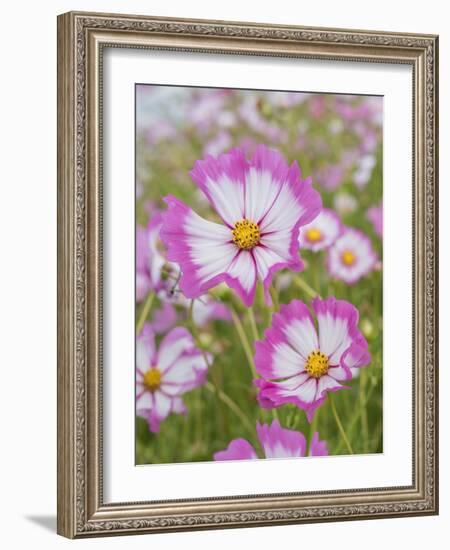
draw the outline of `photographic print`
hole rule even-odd
[[[72,12],[58,16],[58,533],[70,538],[434,515],[438,513],[438,39],[436,35],[167,18],[133,15]]]
[[[135,89],[136,167],[136,464],[151,464],[381,453],[383,448],[382,192],[383,188],[382,155],[383,98],[378,96],[187,87],[138,84]]]

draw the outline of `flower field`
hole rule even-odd
[[[378,453],[383,451],[382,286],[382,97],[137,85],[136,94],[136,464]]]

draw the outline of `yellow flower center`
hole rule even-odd
[[[320,241],[322,237],[322,234],[320,230],[316,228],[311,228],[306,231],[306,237],[308,241],[314,243]]]
[[[356,260],[356,256],[350,251],[346,250],[342,253],[341,257],[342,263],[347,266],[350,266],[354,264]]]
[[[260,241],[261,235],[259,227],[255,222],[245,219],[243,219],[235,223],[234,229],[232,231],[233,238],[233,242],[241,249],[247,250],[251,249],[257,245]]]
[[[319,378],[328,372],[329,364],[329,360],[327,356],[319,350],[315,350],[309,354],[306,362],[305,369],[310,376],[315,378]]]
[[[149,391],[154,392],[160,387],[161,383],[161,373],[158,368],[152,367],[145,373],[143,379],[144,385]]]

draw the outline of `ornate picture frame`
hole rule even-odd
[[[438,514],[438,96],[438,37],[431,35],[311,28],[246,23],[71,12],[58,16],[58,533],[69,538],[109,535],[240,527]],[[412,429],[412,485],[400,486],[244,496],[153,501],[150,493],[147,502],[104,503],[103,452],[103,209],[102,102],[103,52],[105,48],[122,48],[224,54],[402,64],[412,67],[413,89],[412,120],[413,135],[411,200],[413,213],[412,228],[413,270],[412,387],[413,402]]]

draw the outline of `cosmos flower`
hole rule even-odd
[[[203,384],[205,380],[208,366],[202,352],[195,347],[193,339],[188,330],[182,327],[175,328],[165,336],[157,350],[155,344],[154,333],[150,325],[146,324],[137,338],[136,347],[136,411],[138,415],[146,419],[152,432],[158,432],[160,424],[170,413],[186,413],[186,408],[182,399],[183,394]],[[210,362],[212,358],[208,355],[206,359]]]
[[[303,263],[298,254],[298,236],[300,227],[312,221],[322,208],[320,194],[312,188],[310,179],[302,180],[300,169],[295,161],[290,167],[278,152],[261,145],[256,150],[252,160],[248,161],[241,149],[235,149],[216,158],[209,156],[195,163],[191,176],[206,196],[223,222],[216,223],[202,218],[181,201],[172,196],[164,198],[169,207],[164,216],[161,238],[168,248],[168,259],[179,264],[181,271],[180,288],[187,298],[196,298],[222,281],[235,290],[248,307],[253,303],[257,281],[262,281],[265,293],[266,301],[270,305],[269,288],[274,272],[286,268],[296,271],[303,269]]]
[[[281,427],[278,421],[274,420],[271,425],[257,423],[256,427],[258,438],[264,454],[264,458],[281,458],[302,457],[306,456],[307,444],[305,436],[300,432]],[[218,461],[229,460],[238,460],[257,459],[258,455],[252,445],[247,440],[239,438],[231,441],[227,449],[214,453],[214,460]],[[308,456],[324,456],[328,455],[327,445],[325,441],[319,441],[318,434],[319,433],[315,432],[311,441]]]
[[[137,225],[136,234],[136,302],[142,301],[150,290],[157,290],[161,282],[161,271],[166,261],[165,257],[158,248],[159,235],[162,224],[162,218],[160,213],[153,216],[146,228]]]
[[[280,312],[273,316],[272,326],[265,331],[263,340],[256,342],[255,367],[261,378],[253,381],[259,389],[258,400],[264,408],[278,407],[286,403],[293,403],[305,411],[310,422],[317,407],[323,403],[328,392],[334,392],[345,388],[341,383],[353,377],[352,369],[357,369],[368,364],[370,360],[367,342],[357,327],[359,315],[357,309],[349,302],[330,297],[323,300],[319,298],[312,299],[311,304],[317,319],[317,330],[311,312],[301,300],[294,300],[280,308]]]
[[[342,229],[342,225],[340,220],[336,213],[330,209],[323,208],[319,214],[315,219],[300,230],[299,239],[299,243],[301,248],[309,249],[315,252],[325,249],[332,245],[339,235]]]
[[[372,224],[375,232],[378,236],[382,237],[383,233],[383,211],[382,204],[370,207],[367,211],[366,215],[369,220]]]
[[[370,239],[361,231],[354,228],[347,227],[333,245],[328,249],[327,267],[330,274],[334,278],[342,280],[349,284],[354,284],[374,269],[378,261],[378,257],[372,246]]]

